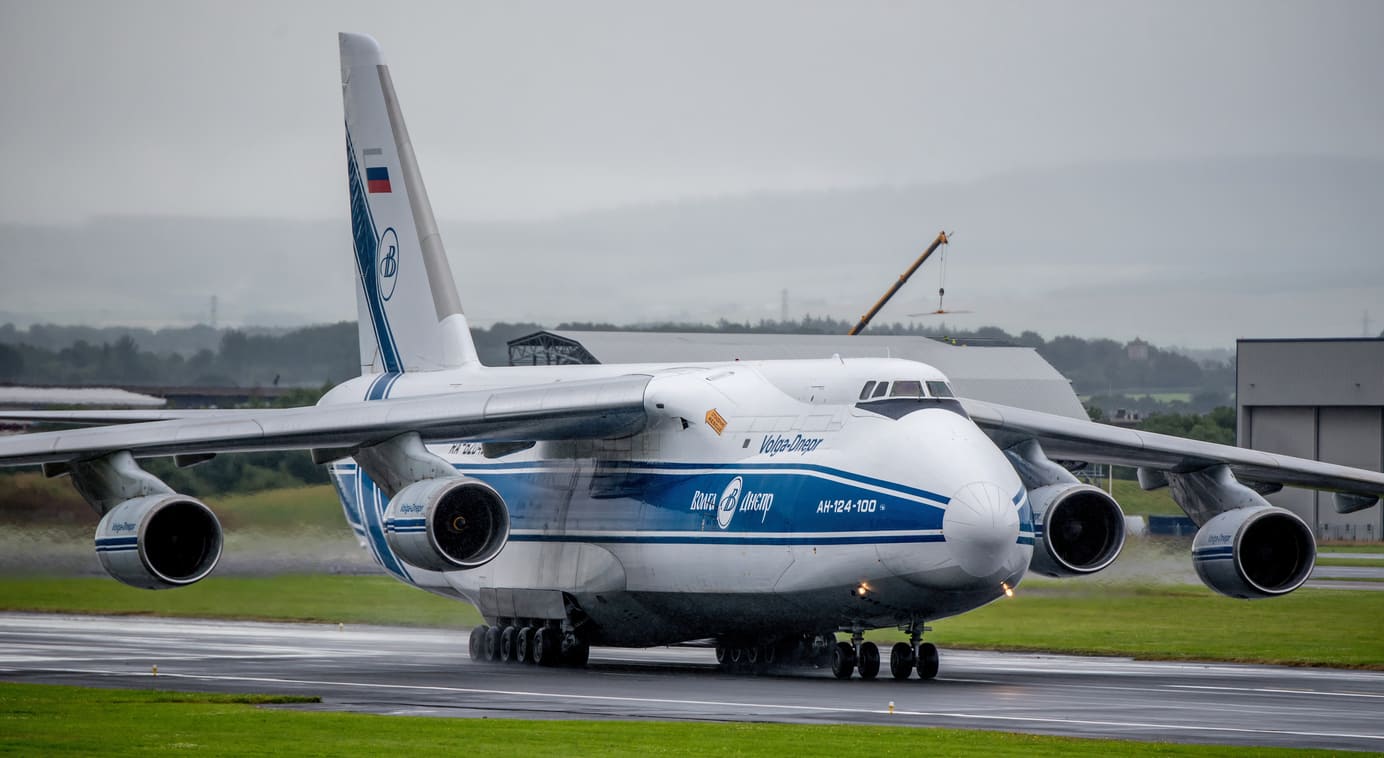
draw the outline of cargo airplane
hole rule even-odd
[[[313,407],[267,410],[10,412],[4,416],[79,426],[0,439],[0,465],[40,464],[48,476],[66,475],[101,517],[94,543],[101,563],[118,581],[149,589],[185,587],[209,575],[222,553],[222,530],[212,510],[141,469],[139,460],[171,455],[180,466],[239,451],[306,450],[329,469],[350,527],[384,570],[404,583],[475,605],[486,619],[469,637],[472,658],[543,665],[584,665],[591,645],[642,647],[704,640],[728,670],[803,663],[828,666],[838,678],[876,678],[883,654],[862,633],[882,627],[900,628],[911,638],[887,651],[890,676],[929,679],[938,674],[938,650],[922,639],[929,622],[978,608],[1015,590],[1029,571],[1049,576],[1089,575],[1112,565],[1126,540],[1123,513],[1112,496],[1073,477],[1071,462],[1105,462],[1135,467],[1144,488],[1166,487],[1198,527],[1190,558],[1206,585],[1236,599],[1281,596],[1301,587],[1313,569],[1316,551],[1312,527],[1261,497],[1286,485],[1333,491],[1342,511],[1371,507],[1384,492],[1384,473],[1130,430],[957,396],[944,373],[922,363],[887,359],[768,360],[709,363],[487,367],[479,362],[387,66],[373,38],[340,35],[346,155],[362,374],[333,388]]]

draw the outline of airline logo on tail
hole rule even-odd
[[[379,241],[377,251],[378,258],[376,270],[379,279],[378,290],[383,301],[388,301],[392,298],[397,282],[397,277],[400,259],[399,250],[399,240],[394,228],[390,227],[383,232]]]

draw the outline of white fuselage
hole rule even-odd
[[[951,398],[933,397],[859,399],[866,382],[943,383],[947,379],[931,366],[897,359],[832,360],[742,362],[693,366],[635,365],[494,368],[362,377],[335,388],[322,403],[638,374],[652,376],[644,396],[648,424],[638,435],[614,440],[545,443],[490,459],[477,441],[428,445],[462,474],[485,481],[502,494],[511,517],[510,541],[492,562],[472,570],[438,573],[410,567],[392,554],[381,529],[386,499],[350,460],[331,468],[351,525],[382,566],[401,580],[474,603],[490,618],[526,616],[525,608],[561,597],[591,621],[593,643],[647,645],[710,637],[753,639],[789,630],[808,632],[914,623],[964,612],[995,599],[1020,581],[1032,557],[1033,527],[1024,487],[1006,458]]]

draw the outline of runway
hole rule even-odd
[[[518,664],[474,664],[467,658],[466,633],[447,630],[25,614],[0,614],[0,678],[21,682],[202,691],[313,694],[324,699],[315,709],[447,717],[642,719],[941,726],[1141,740],[1384,750],[1384,673],[1233,665],[1136,662],[1125,659],[943,651],[941,676],[936,681],[837,681],[826,671],[807,669],[776,677],[717,673],[712,652],[700,648],[594,649],[587,670],[546,669]]]

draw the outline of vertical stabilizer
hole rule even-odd
[[[339,34],[351,216],[356,268],[360,349],[362,373],[425,371],[478,363],[474,346],[388,70],[378,44],[369,35]]]

